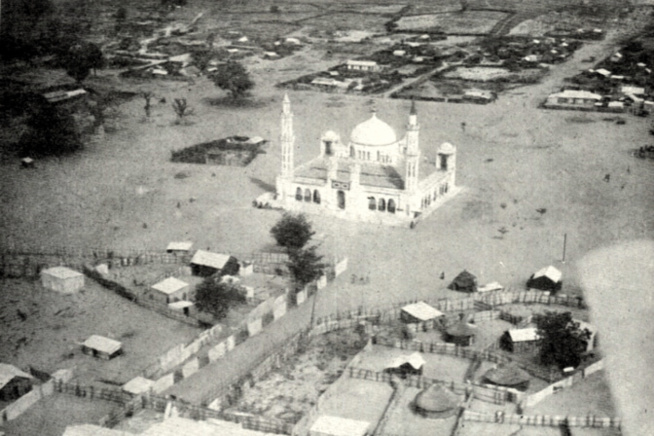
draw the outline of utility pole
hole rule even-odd
[[[563,245],[562,262],[563,263],[565,263],[566,252],[567,240],[567,233],[564,233]]]

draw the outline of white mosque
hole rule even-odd
[[[405,136],[399,140],[393,128],[373,114],[369,119],[357,125],[352,131],[348,142],[344,143],[338,134],[332,131],[325,132],[321,137],[319,157],[295,168],[293,152],[294,146],[293,115],[289,98],[285,94],[281,118],[281,152],[282,158],[281,173],[276,180],[276,200],[284,209],[310,213],[328,213],[344,219],[395,225],[413,223],[425,217],[458,192],[455,186],[456,162],[456,147],[446,142],[437,147],[429,158],[422,158],[419,146],[419,125],[414,103],[409,115]]]

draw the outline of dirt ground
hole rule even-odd
[[[0,426],[0,430],[11,436],[61,436],[68,425],[88,423],[95,424],[117,406],[117,403],[102,401],[91,401],[71,395],[63,394],[55,394],[38,401],[24,413],[17,418]]]
[[[96,383],[104,381],[114,384],[127,382],[155,360],[161,354],[179,343],[187,342],[198,334],[200,330],[189,325],[180,323],[139,306],[114,294],[88,279],[80,293],[66,295],[44,289],[38,281],[3,279],[0,283],[2,287],[0,294],[0,319],[3,333],[0,337],[0,360],[27,370],[28,366],[50,373],[58,369],[75,367],[75,379],[82,384]],[[80,344],[92,334],[98,334],[122,341],[124,354],[109,361],[93,358],[82,353]],[[18,314],[18,310],[26,317],[23,321]]]

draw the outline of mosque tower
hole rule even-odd
[[[417,189],[418,183],[419,163],[420,159],[419,138],[419,125],[417,119],[417,113],[414,101],[412,103],[411,109],[409,117],[409,121],[406,128],[406,165],[405,186],[405,190],[409,192],[413,192]]]
[[[284,95],[283,106],[281,117],[281,133],[280,138],[282,162],[281,173],[281,177],[285,179],[290,179],[293,177],[294,169],[294,158],[293,156],[295,139],[293,129],[293,114],[291,110],[291,104],[287,93]]]

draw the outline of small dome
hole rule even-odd
[[[331,141],[339,141],[340,139],[340,135],[339,135],[335,132],[331,130],[327,130],[322,136],[323,141],[324,140]]]
[[[414,405],[418,412],[428,417],[439,418],[444,418],[456,414],[460,400],[458,396],[448,389],[439,384],[433,384],[419,393],[415,398]]]
[[[350,141],[358,145],[375,146],[384,146],[393,144],[397,142],[397,138],[394,129],[383,121],[377,118],[375,113],[373,113],[372,117],[356,126],[351,133]]]
[[[437,152],[440,154],[444,154],[448,155],[453,154],[456,152],[456,148],[451,144],[447,142],[445,142],[440,145]]]

